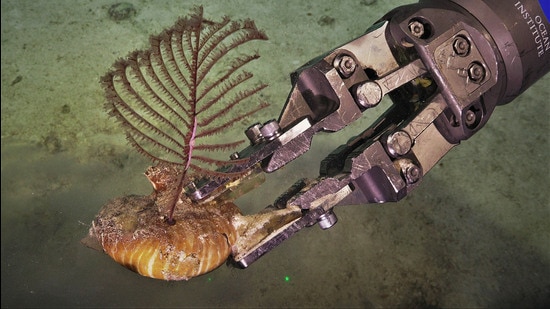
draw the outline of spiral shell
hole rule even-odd
[[[240,212],[238,207],[230,202],[197,204],[185,199],[178,207],[174,216],[176,223],[172,225],[167,224],[155,205],[154,196],[140,196],[132,195],[114,199],[105,205],[94,220],[89,235],[98,239],[105,252],[120,264],[144,276],[158,279],[171,280],[185,280],[209,272],[224,263],[231,253],[231,245],[236,241],[237,233],[231,222],[231,218]]]
[[[264,179],[259,167],[241,178],[229,183],[225,190],[212,199],[201,203],[192,202],[184,193],[179,195],[174,214],[175,224],[169,224],[165,218],[168,207],[172,201],[177,183],[178,171],[170,166],[159,165],[148,168],[145,174],[155,190],[150,196],[130,195],[116,198],[106,203],[99,212],[93,222],[87,237],[82,239],[82,243],[91,248],[103,251],[120,264],[144,276],[166,280],[186,280],[210,272],[225,262],[230,255],[237,256],[251,249],[264,239],[269,238],[272,232],[288,224],[302,215],[301,209],[297,206],[280,209],[270,208],[256,214],[241,215],[240,210],[232,201],[258,186]]]

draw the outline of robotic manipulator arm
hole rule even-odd
[[[496,106],[510,102],[550,70],[550,25],[537,0],[502,1],[498,0],[474,1],[470,0],[428,1],[394,9],[368,30],[366,34],[310,62],[293,74],[293,89],[278,122],[281,132],[287,132],[301,126],[306,127],[305,131],[336,131],[359,118],[363,112],[378,105],[382,97],[387,93],[395,104],[370,127],[328,156],[321,164],[321,175],[332,179],[343,173],[353,185],[354,193],[346,195],[343,204],[397,201],[418,184],[424,174],[455,145],[471,136],[484,126]],[[270,159],[263,162],[267,171],[273,171],[308,149],[310,135],[306,133],[301,140],[296,138],[277,150]]]
[[[312,60],[291,74],[292,88],[279,119],[252,126],[245,132],[252,144],[234,156],[241,158],[249,157],[251,163],[235,169],[251,168],[252,164],[260,163],[264,172],[273,172],[308,151],[314,134],[318,132],[335,132],[360,118],[362,114],[377,106],[384,95],[388,95],[393,103],[373,124],[336,149],[321,162],[319,178],[298,181],[273,203],[272,208],[299,207],[303,212],[301,217],[273,232],[271,236],[244,248],[234,248],[234,260],[245,267],[304,227],[318,223],[324,229],[332,226],[337,220],[333,210],[335,206],[398,201],[418,186],[425,174],[453,147],[474,134],[485,125],[496,106],[510,102],[550,70],[550,25],[541,4],[536,0],[422,0],[418,3],[396,8],[384,16],[361,36]],[[193,194],[194,199],[203,199],[224,183],[211,182],[201,185]]]

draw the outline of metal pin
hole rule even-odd
[[[400,130],[389,135],[386,140],[386,147],[388,152],[391,156],[395,158],[407,154],[410,150],[412,146],[412,140],[408,133]]]
[[[383,96],[383,92],[380,86],[376,82],[372,81],[366,81],[359,84],[355,87],[354,92],[356,103],[365,108],[370,108],[374,107],[379,104]]]

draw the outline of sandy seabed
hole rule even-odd
[[[262,96],[273,104],[255,120],[261,122],[277,117],[290,88],[289,73],[310,59],[357,36],[390,9],[410,1],[210,1],[130,1],[137,13],[128,20],[114,21],[107,12],[116,1],[53,1],[3,0],[1,7],[1,169],[1,265],[2,307],[429,307],[547,307],[550,303],[550,211],[548,151],[550,76],[546,76],[512,103],[498,108],[485,128],[451,152],[424,178],[423,183],[412,195],[397,203],[336,208],[339,223],[325,232],[315,227],[302,231],[245,270],[224,267],[186,282],[167,282],[141,277],[117,264],[104,255],[79,244],[95,214],[108,199],[127,194],[148,194],[151,189],[143,173],[150,163],[133,151],[126,143],[122,132],[103,110],[103,94],[98,81],[116,59],[133,50],[147,47],[148,37],[173,24],[178,17],[186,15],[194,4],[203,4],[206,15],[216,19],[225,14],[234,19],[252,18],[271,40],[256,44],[262,58],[254,64],[255,76],[271,85]],[[263,187],[239,200],[243,212],[256,212],[270,203],[296,179],[316,176],[319,160],[374,119],[365,116],[365,121],[352,125],[341,134],[316,136],[312,150],[301,159],[269,177]]]

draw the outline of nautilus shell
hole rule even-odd
[[[231,252],[231,245],[236,241],[237,235],[235,228],[231,225],[231,217],[239,212],[237,206],[230,202],[218,205],[214,202],[204,205],[195,205],[190,200],[186,200],[183,207],[179,208],[175,215],[175,225],[169,225],[159,214],[151,198],[144,196],[125,196],[111,201],[101,210],[93,224],[91,231],[98,239],[104,251],[117,262],[144,276],[168,280],[184,280],[210,271],[221,265],[229,256]]]
[[[171,188],[169,180],[175,177],[169,169],[151,167],[146,174],[156,190],[150,196],[130,195],[113,199],[104,205],[92,223],[88,236],[82,242],[91,247],[91,243],[98,242],[99,248],[120,264],[144,276],[166,280],[186,280],[211,271],[223,264],[236,249],[236,243],[243,249],[248,243],[255,243],[268,236],[269,232],[297,218],[300,213],[299,209],[282,209],[246,216],[241,215],[239,209],[227,195],[200,204],[192,201],[183,193],[174,214],[175,224],[168,224],[162,211],[166,193]]]

